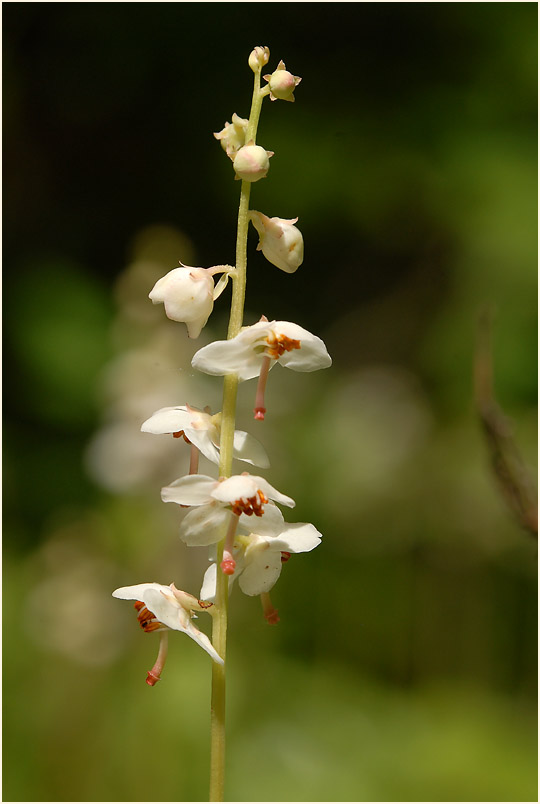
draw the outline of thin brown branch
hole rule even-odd
[[[537,539],[538,533],[538,506],[533,484],[514,439],[510,420],[506,417],[495,399],[493,388],[492,330],[493,314],[492,308],[484,307],[479,317],[478,330],[474,362],[474,387],[476,408],[482,424],[490,455],[492,468],[502,494],[521,526]]]

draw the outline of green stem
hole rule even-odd
[[[222,666],[213,661],[212,668],[210,791],[209,802],[224,802],[225,753],[226,647],[228,600],[228,577],[220,569],[224,545],[224,539],[217,545],[216,570],[216,592],[214,609],[212,641],[215,649],[225,662]],[[233,283],[231,307],[227,339],[235,337],[241,329],[243,322],[247,269],[247,246],[251,182],[242,181],[241,186],[236,245],[236,272],[232,279]],[[231,476],[232,467],[238,381],[237,375],[233,374],[224,377],[221,427],[219,477]],[[267,92],[260,89],[260,71],[255,73],[251,111],[246,134],[246,142],[255,141],[262,101]]]

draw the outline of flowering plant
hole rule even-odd
[[[253,418],[265,419],[265,388],[270,369],[277,363],[296,371],[308,372],[329,367],[332,361],[322,340],[293,321],[269,321],[265,316],[247,327],[243,324],[247,266],[247,234],[250,220],[259,234],[259,249],[269,262],[288,274],[297,271],[303,260],[303,237],[295,225],[298,219],[271,218],[249,206],[251,185],[267,176],[273,153],[255,143],[263,99],[294,101],[294,91],[301,79],[287,71],[282,60],[273,73],[264,76],[267,84],[261,88],[261,71],[270,59],[269,48],[257,46],[247,61],[255,76],[249,119],[234,115],[215,136],[232,163],[236,179],[241,182],[235,264],[205,268],[182,265],[170,271],[156,283],[148,296],[153,303],[163,303],[168,318],[186,324],[189,338],[198,338],[227,282],[232,279],[232,298],[227,338],[208,344],[195,353],[191,366],[205,373],[224,377],[222,411],[212,415],[209,408],[201,410],[186,403],[156,410],[141,426],[142,432],[180,437],[190,446],[189,472],[161,490],[162,499],[186,509],[180,527],[180,537],[189,547],[210,547],[210,565],[205,574],[199,598],[170,584],[141,583],[116,589],[112,596],[134,601],[138,620],[145,633],[160,632],[160,645],[157,659],[146,680],[153,687],[161,677],[167,654],[167,638],[170,630],[184,632],[205,650],[213,660],[212,673],[210,801],[224,800],[227,600],[235,581],[246,596],[260,596],[267,623],[274,624],[280,620],[269,595],[291,555],[311,551],[321,542],[321,535],[311,523],[286,523],[279,506],[294,507],[294,500],[261,476],[231,471],[233,458],[266,469],[270,463],[263,447],[250,433],[235,429],[238,383],[258,377]],[[212,641],[192,623],[198,612],[210,614],[212,621]],[[199,474],[199,454],[218,466],[218,477]],[[214,275],[223,274],[215,285]]]

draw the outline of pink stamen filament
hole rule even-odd
[[[233,557],[232,552],[239,518],[239,514],[231,513],[231,517],[228,530],[225,539],[223,554],[223,559],[220,565],[222,572],[227,575],[231,575],[235,573],[236,563]]]
[[[275,609],[271,601],[269,593],[265,592],[260,595],[263,608],[263,612],[267,622],[271,625],[277,624],[280,620],[277,609]]]
[[[147,674],[146,683],[150,686],[154,686],[159,680],[167,657],[168,647],[168,632],[162,632],[160,635],[160,645],[157,659],[153,667]]]
[[[255,420],[264,420],[266,411],[264,404],[264,401],[266,384],[271,363],[271,357],[265,354],[262,364],[258,382],[255,401],[254,416]]]

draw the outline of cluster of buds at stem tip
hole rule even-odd
[[[187,266],[180,263],[180,267],[170,271],[155,284],[149,295],[150,300],[155,304],[163,303],[167,317],[174,321],[186,323],[189,338],[197,338],[205,325],[213,309],[214,302],[226,287],[230,273],[235,272],[233,266],[227,265],[221,265],[205,268]],[[215,286],[213,276],[219,273],[224,274]]]
[[[288,273],[294,273],[303,262],[304,250],[304,244],[301,232],[295,225],[299,218],[283,219],[276,217],[270,218],[262,213],[255,210],[250,210],[250,219],[259,235],[257,250],[261,250],[266,259],[275,266]]]
[[[269,47],[265,46],[256,46],[252,51],[248,59],[248,63],[253,72],[257,73],[268,63],[270,55]]]

